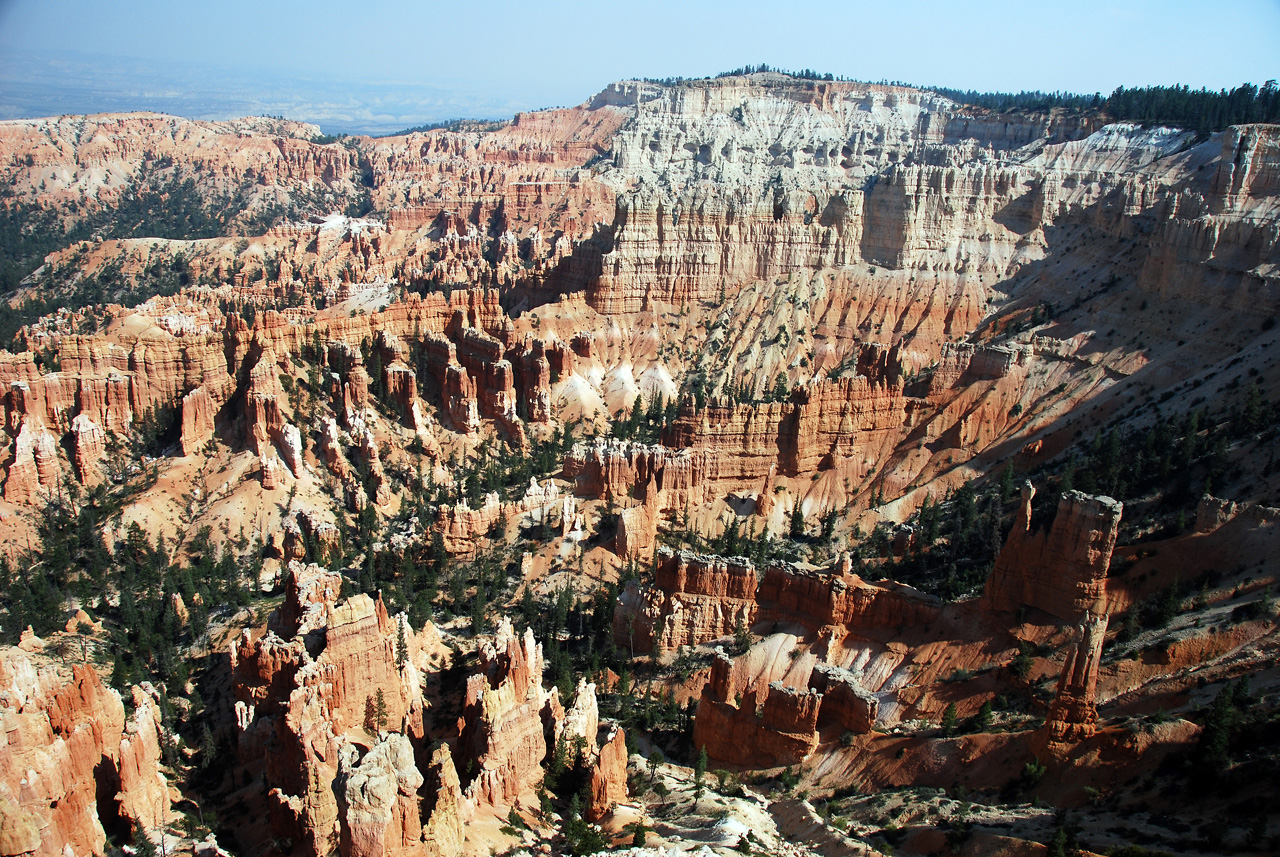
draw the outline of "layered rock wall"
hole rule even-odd
[[[118,693],[104,686],[96,670],[87,664],[75,665],[70,675],[15,648],[0,649],[0,732],[5,735],[0,760],[0,840],[6,854],[57,857],[69,852],[103,854],[109,829],[112,835],[146,836],[171,820],[168,783],[162,769],[159,706],[143,688],[133,689],[134,712],[127,717]]]
[[[750,560],[702,555],[660,547],[654,584],[647,588],[634,581],[625,588],[616,607],[613,632],[616,645],[640,652],[650,652],[655,646],[668,651],[683,645],[696,645],[734,634],[761,622],[799,624],[814,632],[865,634],[928,624],[939,618],[942,605],[938,599],[897,583],[868,583],[850,571],[850,562],[843,560],[827,570],[810,570],[783,563],[769,566],[761,576]]]
[[[1070,624],[1075,624],[1088,614],[1101,615],[1106,613],[1106,580],[1123,510],[1122,504],[1107,497],[1095,497],[1073,490],[1063,495],[1051,527],[1046,531],[1032,532],[1031,513],[1034,489],[1028,482],[1022,489],[1021,505],[1007,542],[1000,552],[985,587],[984,600],[990,610],[1013,612],[1026,608],[1038,609]]]
[[[756,768],[796,764],[806,758],[817,745],[817,725],[823,697],[818,691],[793,689],[778,682],[750,689],[739,698],[728,696],[731,660],[719,650],[712,667],[712,676],[704,687],[695,716],[693,736],[694,745],[706,751],[709,758],[728,764]]]
[[[391,618],[381,603],[361,594],[340,603],[341,575],[291,562],[284,603],[271,616],[264,631],[245,630],[232,647],[232,679],[236,700],[239,751],[244,764],[263,762],[273,829],[318,857],[339,848],[345,854],[409,853],[421,843],[423,828],[418,812],[418,788],[424,783],[409,743],[423,741],[425,702],[421,694],[424,677],[444,649],[432,625],[414,633],[403,616]],[[375,747],[362,761],[355,752],[355,744]]]
[[[544,721],[554,721],[553,713],[558,706],[553,695],[542,686],[543,661],[541,645],[537,644],[530,628],[521,638],[516,635],[505,618],[492,643],[481,647],[481,671],[468,680],[462,721],[463,727],[459,745],[466,758],[474,761],[475,776],[466,787],[466,796],[477,803],[493,807],[510,806],[522,798],[528,798],[542,775],[542,761],[548,755]]]
[[[739,628],[749,628],[756,620],[756,569],[748,559],[714,557],[660,547],[654,587],[643,587],[634,582],[628,585],[620,597],[614,616],[614,638],[617,645],[645,652],[658,648],[669,651],[685,645],[695,645],[732,634]]]

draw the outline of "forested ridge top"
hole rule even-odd
[[[1222,130],[1236,124],[1280,122],[1280,88],[1273,78],[1260,85],[1247,82],[1231,89],[1193,88],[1186,84],[1126,87],[1118,86],[1110,94],[1031,90],[1011,91],[990,91],[939,86],[921,86],[901,81],[879,80],[876,84],[913,88],[937,93],[959,104],[1000,112],[1039,112],[1055,109],[1099,112],[1110,120],[1176,126],[1204,133]],[[772,67],[767,64],[749,64],[702,80],[771,73],[804,81],[825,82],[849,82],[849,78],[807,69],[793,71]],[[699,79],[668,77],[643,79],[648,82],[671,86],[696,84]]]

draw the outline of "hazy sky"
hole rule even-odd
[[[0,115],[123,109],[121,103],[151,109],[168,97],[180,112],[229,115],[258,104],[300,119],[333,115],[357,125],[464,116],[505,116],[518,109],[577,104],[612,80],[629,77],[704,76],[749,63],[818,70],[865,80],[886,79],[963,88],[1103,91],[1122,85],[1180,82],[1217,88],[1280,77],[1280,0],[1043,3],[1034,1],[957,3],[932,0],[802,3],[716,2],[408,2],[296,0],[0,0]]]

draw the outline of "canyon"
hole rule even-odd
[[[9,303],[13,339],[0,354],[0,584],[0,738],[0,856],[116,853],[123,845],[274,857],[567,853],[633,845],[811,853],[1042,853],[1049,806],[1080,819],[1092,851],[1141,842],[1180,854],[1192,847],[1171,810],[1203,780],[1221,786],[1195,813],[1202,842],[1261,852],[1274,825],[1271,732],[1277,705],[1275,398],[1280,398],[1280,126],[1257,123],[1212,132],[1114,121],[1101,108],[992,111],[916,88],[764,72],[676,82],[618,81],[579,105],[388,137],[323,138],[315,125],[263,117],[212,123],[146,113],[0,121],[0,180],[5,206],[67,239],[37,259]],[[201,212],[188,234],[157,238],[173,211]]]

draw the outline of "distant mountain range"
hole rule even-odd
[[[388,82],[377,83],[296,77],[242,67],[198,67],[159,60],[61,54],[30,54],[0,58],[0,119],[108,112],[155,111],[210,121],[250,115],[272,115],[319,124],[326,133],[387,134],[412,126],[460,118],[506,118],[521,110],[543,107],[536,96],[488,96],[466,81]]]

